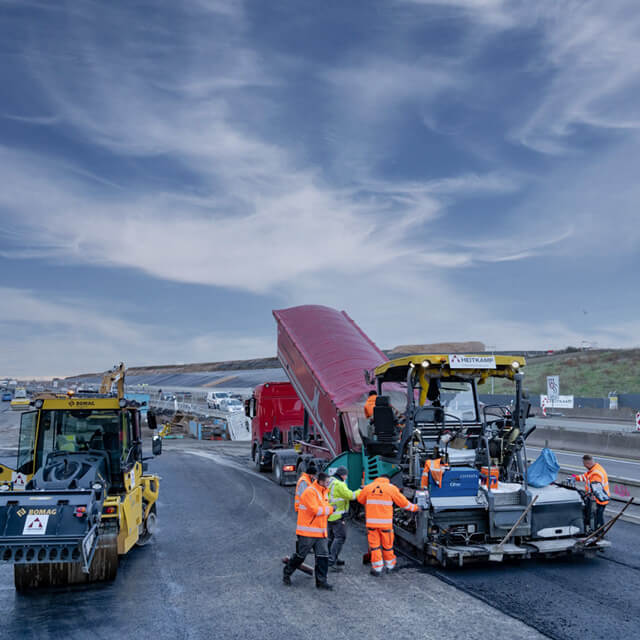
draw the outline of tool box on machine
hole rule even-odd
[[[455,467],[444,470],[441,487],[433,481],[433,477],[430,477],[429,490],[432,497],[452,497],[473,496],[477,495],[479,484],[479,473],[476,469],[469,467]]]

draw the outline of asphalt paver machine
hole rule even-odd
[[[103,382],[103,393],[78,395],[42,394],[33,399],[32,410],[22,413],[16,469],[0,468],[0,562],[13,564],[15,587],[19,591],[44,587],[79,584],[116,579],[119,557],[127,553],[136,545],[143,545],[150,541],[156,527],[159,478],[147,471],[147,463],[143,455],[140,405],[124,397],[124,365],[119,366],[107,374],[113,384],[114,392]],[[153,455],[161,453],[161,438],[153,436]],[[155,415],[147,412],[148,427],[155,429]]]
[[[535,427],[526,422],[531,406],[523,389],[524,358],[501,355],[429,355],[413,356],[391,360],[366,373],[368,381],[377,386],[378,396],[372,421],[360,420],[360,432],[366,458],[383,460],[395,469],[392,479],[410,499],[414,500],[423,508],[416,514],[397,509],[394,519],[396,537],[422,559],[444,565],[458,565],[480,560],[501,561],[506,558],[550,557],[560,555],[588,556],[609,545],[608,541],[589,538],[587,510],[589,506],[580,492],[554,484],[535,488],[528,483],[526,440]],[[515,382],[515,393],[510,406],[481,405],[477,388],[492,377],[507,379]],[[403,407],[399,407],[398,388],[403,389]]]

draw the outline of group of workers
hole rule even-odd
[[[329,568],[337,569],[345,564],[339,557],[347,536],[345,517],[349,510],[351,501],[356,500],[364,506],[371,569],[370,574],[378,578],[384,571],[391,572],[396,568],[396,557],[394,551],[393,510],[395,506],[411,512],[418,512],[419,506],[409,501],[384,474],[360,489],[353,491],[347,486],[348,470],[343,466],[338,467],[332,477],[321,471],[311,462],[300,476],[295,489],[294,507],[297,514],[296,551],[286,562],[283,572],[284,585],[292,585],[291,575],[302,566],[307,555],[313,550],[315,557],[315,579],[317,589],[333,590],[333,586],[328,582]],[[609,489],[608,478],[604,468],[589,455],[583,455],[583,464],[587,471],[580,475],[573,475],[574,480],[585,483],[587,493],[595,504],[595,529],[604,526],[604,510],[609,501]],[[426,462],[421,480],[421,488],[427,488],[430,476],[440,487],[447,465],[439,456]],[[367,418],[372,418],[377,396],[376,391],[371,391],[364,406],[364,413]]]
[[[332,590],[333,586],[328,583],[328,572],[330,567],[337,568],[345,564],[339,556],[347,535],[347,528],[344,519],[349,510],[349,501],[356,500],[364,506],[372,576],[380,577],[384,570],[391,572],[396,568],[396,557],[394,552],[393,513],[394,505],[412,512],[418,511],[418,506],[410,502],[386,476],[379,477],[362,488],[355,491],[350,490],[347,485],[348,470],[343,466],[337,468],[333,476],[318,471],[311,463],[305,473],[301,474],[296,487],[294,506],[297,512],[296,551],[285,565],[283,572],[283,583],[291,586],[291,576],[303,563],[309,552],[314,551],[316,588]]]

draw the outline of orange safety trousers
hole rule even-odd
[[[391,569],[395,568],[396,564],[396,557],[393,549],[394,539],[394,533],[392,529],[367,528],[367,535],[370,552],[371,562],[372,569],[380,573],[384,567]]]

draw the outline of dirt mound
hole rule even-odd
[[[391,359],[405,355],[422,354],[476,353],[485,351],[485,347],[484,343],[477,341],[470,341],[466,342],[451,342],[427,344],[399,345],[386,352]]]

